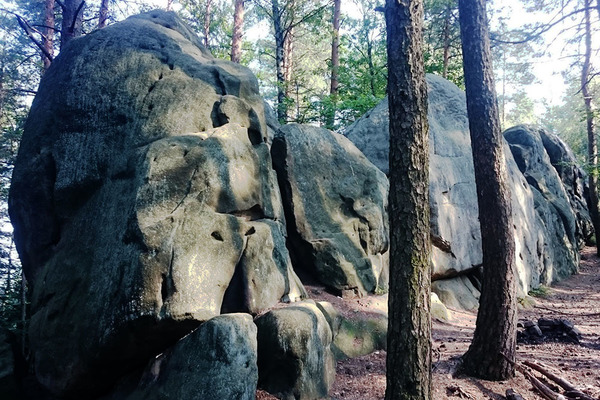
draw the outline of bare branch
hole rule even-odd
[[[52,56],[39,40],[34,37],[33,32],[40,34],[43,38],[43,35],[35,29],[24,19],[20,15],[14,14],[19,24],[33,43],[39,48],[45,57],[51,61],[54,60]]]

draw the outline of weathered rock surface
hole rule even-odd
[[[354,318],[350,317],[346,317],[330,303],[326,302],[317,302],[316,304],[325,317],[331,328],[333,336],[333,341],[331,348],[334,356],[336,360],[342,360],[366,355],[378,350],[387,350],[387,337],[388,321],[387,312],[383,313],[363,313],[357,314]]]
[[[509,144],[515,160],[530,186],[534,194],[535,209],[540,217],[544,227],[545,240],[542,252],[544,258],[540,272],[539,282],[548,283],[569,276],[577,271],[579,260],[579,243],[583,241],[583,237],[577,237],[577,216],[570,204],[578,202],[575,197],[571,203],[563,181],[553,164],[545,148],[542,137],[546,135],[546,141],[550,142],[550,137],[537,128],[524,126],[518,126],[507,130],[503,135]]]
[[[250,314],[229,314],[214,317],[186,336],[170,349],[157,357],[150,363],[143,374],[138,387],[134,392],[125,397],[130,400],[172,400],[191,399],[214,400],[232,399],[254,400],[258,379],[257,354],[257,329]]]
[[[12,334],[7,330],[0,328],[0,398],[8,400],[17,399],[21,398],[21,394],[18,385],[16,377],[16,361],[13,347],[14,345],[14,339]]]
[[[342,136],[318,127],[290,124],[281,128],[274,139],[272,150],[274,166],[277,172],[285,208],[292,259],[296,267],[311,271],[326,285],[341,290],[354,290],[359,296],[373,291],[387,279],[387,253],[389,240],[386,215],[388,183],[385,175],[369,162],[349,140]]]
[[[285,246],[283,210],[266,140],[267,129],[256,77],[240,65],[214,59],[175,14],[156,11],[137,16],[74,40],[60,54],[44,77],[28,119],[14,172],[9,203],[17,247],[33,292],[30,341],[37,379],[55,395],[88,398],[109,388],[119,376],[165,349],[199,324],[219,314],[223,310],[257,312],[278,302],[297,298],[305,292],[292,269]]]
[[[432,258],[433,280],[443,279],[452,281],[434,283],[434,288],[444,303],[471,309],[478,303],[477,291],[464,275],[481,265],[481,242],[478,218],[478,210],[464,93],[453,84],[437,76],[429,75],[427,79],[429,88],[430,166],[431,231],[434,244]],[[565,256],[577,251],[570,241],[565,241],[555,232],[557,223],[561,224],[547,207],[549,202],[536,200],[537,193],[527,181],[512,156],[509,146],[504,150],[512,195],[513,221],[515,232],[517,273],[521,294],[526,294],[529,289],[572,273],[577,265],[577,258]],[[387,98],[346,130],[346,134],[371,161],[386,173],[388,168],[389,118]],[[572,207],[584,210],[576,213],[585,216],[587,209],[583,200],[581,183],[572,182],[567,184],[576,195],[572,196],[571,204],[567,201],[560,204],[566,215],[572,214]],[[568,159],[568,151],[547,136],[544,140],[556,160]],[[581,236],[589,235],[590,225],[586,221],[579,229]],[[552,163],[546,154],[544,161],[547,172],[553,170]],[[568,183],[571,175],[580,173],[569,169],[562,174]],[[569,218],[565,221],[568,231],[572,232],[573,219]],[[549,249],[561,253],[561,256],[547,256]],[[542,146],[535,151],[546,152]]]
[[[325,317],[318,307],[312,302],[303,302],[281,309],[276,309],[262,315],[255,320],[258,330],[258,352],[259,386],[285,400],[310,400],[326,398],[329,390],[335,378],[335,361],[331,350],[332,336],[332,331]]]

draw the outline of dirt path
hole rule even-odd
[[[586,248],[582,253],[582,260],[579,273],[550,288],[544,296],[535,299],[535,306],[519,310],[519,320],[537,320],[541,318],[570,320],[582,333],[581,344],[555,343],[546,343],[535,345],[520,344],[517,348],[518,360],[539,361],[550,367],[551,371],[565,378],[594,397],[600,399],[600,261],[591,248]],[[493,382],[463,377],[453,377],[459,357],[467,351],[474,329],[476,315],[472,313],[450,310],[452,318],[450,323],[433,322],[433,396],[434,400],[455,399],[503,399],[506,389],[512,388],[527,400],[538,400],[543,399],[521,374],[506,382]],[[371,355],[338,363],[336,381],[330,393],[332,399],[365,400],[383,399],[385,390],[385,352],[377,352]]]

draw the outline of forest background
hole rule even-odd
[[[88,0],[81,8],[82,34],[124,19],[130,15],[156,8],[170,9],[179,13],[198,34],[215,57],[234,60],[249,67],[258,78],[262,94],[281,121],[315,124],[340,132],[373,107],[386,95],[387,63],[383,0],[205,0],[155,0],[151,1],[119,0]],[[488,3],[499,108],[503,129],[519,124],[538,124],[555,133],[567,142],[584,166],[587,159],[587,130],[582,85],[586,84],[593,104],[597,104],[600,96],[600,0],[594,0],[598,12],[591,13],[591,48],[586,42],[584,0],[496,0]],[[11,173],[27,113],[42,75],[49,64],[48,48],[53,58],[60,52],[62,15],[69,0],[2,0],[0,4],[0,326],[21,333],[26,320],[27,290],[13,242],[7,204]],[[425,0],[425,72],[441,75],[463,88],[463,76],[457,0]],[[54,18],[50,27],[46,24],[48,2]],[[239,29],[240,4],[242,8],[242,30]],[[588,172],[596,173],[595,166],[587,165]],[[586,58],[591,60],[589,70],[585,71]],[[594,119],[598,125],[598,111],[594,110]]]

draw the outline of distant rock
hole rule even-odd
[[[324,129],[307,125],[289,124],[279,130],[273,142],[272,153],[274,166],[278,174],[286,215],[291,253],[295,266],[313,272],[322,283],[339,290],[353,290],[359,295],[374,292],[378,285],[385,285],[387,277],[388,223],[386,215],[388,184],[385,175],[369,162],[366,158],[347,138]]]
[[[477,200],[464,92],[453,84],[435,75],[427,75],[429,102],[428,116],[430,131],[430,182],[431,232],[433,241],[432,258],[434,289],[445,304],[469,309],[478,306],[478,292],[464,275],[470,275],[481,265],[482,259]],[[574,194],[554,206],[551,195],[545,200],[539,199],[539,191],[534,190],[527,175],[522,173],[509,148],[505,144],[505,154],[511,187],[516,251],[517,278],[522,296],[531,288],[574,273],[578,265],[576,240],[579,244],[590,235],[591,227],[583,194],[582,172],[575,167],[562,166],[564,184],[558,181],[556,186]],[[370,160],[384,172],[388,172],[389,120],[388,102],[385,98],[381,103],[350,126],[345,133]],[[556,176],[556,171],[552,165],[572,165],[574,159],[562,142],[544,133],[534,156],[539,157],[546,173]],[[566,219],[557,221],[551,209],[562,210]],[[568,231],[571,239],[565,241],[556,229]],[[582,217],[580,222],[569,216],[574,214]],[[546,153],[553,154],[551,161]],[[551,252],[563,255],[550,256]],[[579,233],[575,234],[574,226]]]

